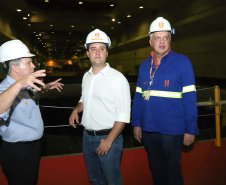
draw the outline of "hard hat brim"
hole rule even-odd
[[[161,30],[157,31],[149,32],[149,35],[154,33],[157,32],[167,32],[172,33],[172,30],[168,31],[170,30]]]
[[[9,61],[23,58],[30,58],[36,56],[36,55],[29,53],[27,53],[24,57],[24,55],[20,57],[16,58],[8,59],[2,60],[0,63],[5,63]]]

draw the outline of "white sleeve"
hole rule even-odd
[[[115,89],[115,104],[117,116],[116,117],[116,121],[128,123],[130,123],[131,107],[131,102],[130,87],[128,82],[127,79],[123,76],[115,81],[115,83],[116,83],[114,87]]]

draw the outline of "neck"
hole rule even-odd
[[[158,65],[160,65],[161,61],[161,60],[163,57],[164,56],[160,56],[155,54],[155,60],[156,60]]]
[[[17,75],[12,72],[9,74],[10,77],[16,81],[20,79]]]
[[[103,69],[106,67],[106,63],[102,66],[94,66],[93,64],[92,68],[92,72],[94,75],[98,73]]]
[[[161,62],[161,60],[165,55],[166,55],[168,51],[167,52],[163,54],[159,54],[155,52],[155,59],[157,62],[159,66]]]

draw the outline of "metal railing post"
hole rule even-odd
[[[215,117],[216,133],[216,139],[215,144],[217,147],[221,147],[221,140],[220,125],[220,107],[219,92],[219,86],[215,86],[214,89],[215,103],[217,103],[217,105],[215,105]]]

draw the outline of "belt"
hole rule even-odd
[[[91,130],[86,130],[85,128],[85,130],[88,134],[93,136],[98,135],[108,135],[111,131],[111,129],[97,130],[99,131]]]

